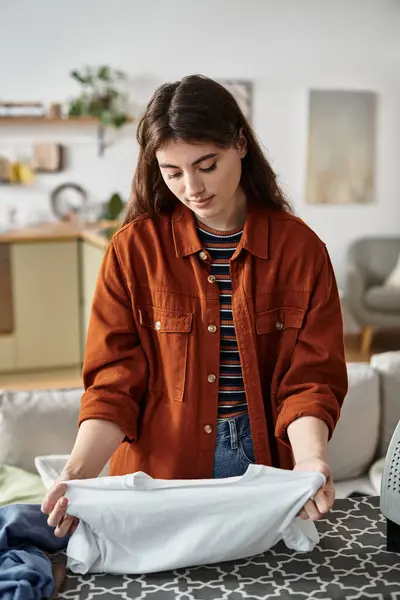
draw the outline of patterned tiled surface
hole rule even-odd
[[[70,573],[57,599],[68,600],[249,600],[290,599],[294,600],[373,599],[377,600],[400,599],[400,555],[386,552],[385,521],[379,510],[379,498],[357,498],[337,501],[334,509],[326,519],[316,522],[321,538],[316,550],[307,554],[293,553],[282,542],[265,554],[248,559],[218,565],[179,570],[172,572],[137,577],[101,575],[74,576]]]

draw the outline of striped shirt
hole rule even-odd
[[[230,261],[240,241],[243,229],[239,229],[231,231],[218,231],[207,227],[203,224],[197,224],[197,231],[204,248],[209,254],[211,258],[211,274],[215,276],[218,283],[220,294],[220,363],[218,397],[218,418],[223,419],[230,418],[247,412],[247,405],[239,353],[233,320],[232,307],[232,285],[230,273]]]

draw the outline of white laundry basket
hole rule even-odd
[[[48,489],[59,479],[64,468],[70,456],[68,453],[64,455],[55,455],[37,456],[34,460],[35,466],[46,488]],[[109,466],[108,463],[99,476],[108,476],[109,470]]]

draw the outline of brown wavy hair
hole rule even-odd
[[[125,216],[124,224],[128,223],[138,216],[145,213],[155,216],[170,212],[178,200],[167,187],[162,177],[156,157],[156,151],[169,142],[178,140],[191,143],[208,142],[227,149],[233,145],[242,131],[247,141],[247,154],[242,160],[242,174],[240,183],[248,199],[273,207],[281,211],[292,211],[291,206],[278,185],[276,176],[262,150],[253,130],[234,97],[225,87],[213,80],[201,75],[190,75],[177,82],[164,84],[155,91],[138,125],[137,138],[140,148],[137,166],[134,174],[131,192]]]

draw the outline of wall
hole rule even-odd
[[[366,234],[400,234],[400,0],[215,0],[203,0],[199,3],[182,0],[139,0],[71,0],[67,4],[45,0],[10,2],[2,1],[0,27],[0,98],[51,101],[64,101],[78,90],[68,76],[70,69],[87,64],[107,63],[127,71],[133,76],[135,97],[138,104],[145,102],[155,87],[165,80],[175,79],[189,73],[200,72],[215,78],[250,77],[255,83],[254,126],[298,212],[327,243],[340,284],[344,281],[346,248],[351,240]],[[309,88],[360,89],[378,91],[379,97],[376,203],[369,206],[321,207],[304,204],[307,127],[307,96]],[[102,158],[98,158],[93,129],[52,131],[17,129],[3,126],[0,130],[0,149],[15,147],[22,153],[28,141],[39,137],[53,139],[60,133],[70,149],[68,171],[58,175],[41,177],[31,190],[0,188],[0,223],[5,221],[8,207],[18,205],[27,218],[38,219],[49,213],[48,192],[60,181],[76,181],[87,187],[94,199],[104,200],[116,189],[127,196],[137,153],[134,126],[128,127]]]

